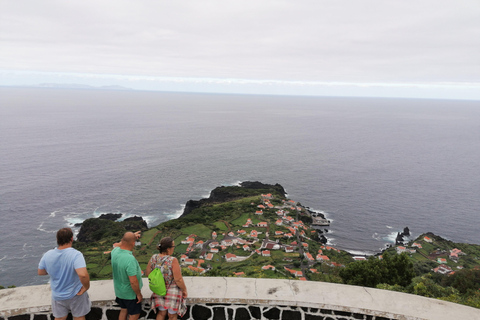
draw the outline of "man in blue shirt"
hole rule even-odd
[[[58,247],[48,251],[44,254],[39,263],[38,270],[38,275],[50,275],[50,281],[52,292],[52,313],[56,320],[65,320],[71,311],[74,320],[85,320],[85,315],[89,313],[91,308],[91,303],[87,291],[90,286],[90,281],[86,266],[85,260],[82,253],[72,247],[73,241],[73,231],[69,228],[62,228],[57,233],[57,241]]]

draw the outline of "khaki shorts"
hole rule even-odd
[[[68,316],[68,313],[71,312],[73,317],[80,317],[84,316],[90,312],[91,308],[91,303],[87,291],[85,293],[79,296],[77,295],[70,299],[66,300],[52,300],[52,313],[55,318],[62,318]]]

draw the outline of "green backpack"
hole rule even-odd
[[[149,287],[151,291],[160,296],[165,296],[166,294],[166,287],[164,279],[162,272],[160,268],[155,267],[155,269],[148,275],[149,283]]]

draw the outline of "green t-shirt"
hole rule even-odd
[[[136,276],[138,280],[140,289],[142,288],[143,284],[141,277],[141,269],[137,261],[130,250],[125,250],[121,249],[117,247],[112,250],[111,255],[111,261],[113,272],[113,276],[114,288],[116,297],[123,299],[130,300],[136,299],[136,295],[132,288],[130,283],[129,276]]]

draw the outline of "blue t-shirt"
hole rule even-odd
[[[82,287],[82,285],[75,269],[86,267],[85,259],[79,251],[71,247],[60,250],[56,248],[48,251],[44,254],[39,263],[38,269],[44,269],[50,276],[51,281],[52,297],[53,300],[65,300],[73,298],[78,293]]]

